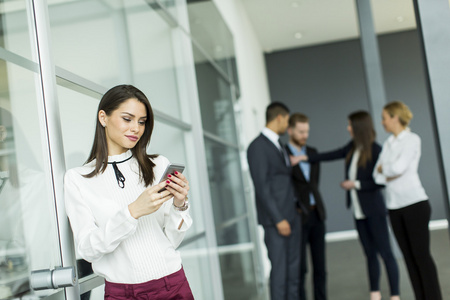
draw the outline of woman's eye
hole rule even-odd
[[[131,120],[127,118],[123,118],[123,120],[127,121],[125,122],[130,122]]]
[[[140,121],[139,124],[143,126],[145,125],[145,121]]]

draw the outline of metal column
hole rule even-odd
[[[437,144],[438,158],[441,175],[445,184],[442,188],[445,199],[444,201],[447,209],[447,220],[450,216],[449,203],[450,175],[450,155],[446,153],[445,149],[450,149],[450,119],[448,115],[450,111],[450,39],[450,8],[448,0],[414,0],[414,5],[418,30],[422,44],[424,59],[425,70],[428,86],[429,97],[432,110],[434,116],[433,120]]]
[[[381,142],[385,140],[387,136],[384,132],[384,129],[381,124],[381,118],[382,110],[386,102],[386,97],[379,51],[377,37],[374,26],[371,5],[371,1],[365,0],[356,0],[359,24],[361,46],[365,72],[367,90],[368,92],[369,105],[374,122],[374,125],[377,132],[378,140]]]

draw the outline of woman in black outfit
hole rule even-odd
[[[320,153],[308,157],[304,156],[292,157],[292,163],[296,163],[300,160],[307,160],[312,163],[319,161],[328,161],[340,159],[345,159],[345,181],[341,182],[341,187],[347,190],[347,207],[352,209],[358,234],[366,257],[369,276],[370,290],[370,300],[382,299],[379,286],[380,270],[378,259],[378,254],[382,257],[388,276],[391,295],[390,300],[399,300],[399,276],[397,263],[392,251],[389,238],[387,219],[387,211],[381,191],[384,186],[375,184],[372,175],[375,164],[381,151],[381,146],[375,142],[375,133],[370,115],[364,111],[359,111],[349,115],[349,124],[347,128],[353,139],[343,147],[330,152]]]

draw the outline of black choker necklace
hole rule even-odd
[[[118,164],[125,162],[131,159],[132,157],[131,155],[130,157],[124,160],[117,162],[116,161],[112,162],[108,162],[108,164],[112,164],[119,187],[123,189],[125,185],[125,178],[118,168],[117,165]]]

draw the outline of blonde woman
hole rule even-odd
[[[392,227],[398,243],[403,254],[416,300],[438,300],[442,299],[436,267],[430,252],[430,241],[428,225],[431,213],[428,197],[421,183],[418,173],[418,167],[421,154],[421,140],[419,136],[411,131],[408,127],[413,115],[409,109],[404,103],[396,101],[388,104],[384,107],[382,114],[382,123],[386,131],[393,134],[385,142],[375,167],[374,174],[375,181],[380,184],[386,184],[386,199]]]

